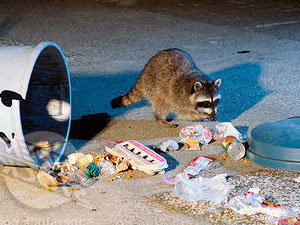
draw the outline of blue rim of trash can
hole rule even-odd
[[[284,170],[289,171],[300,171],[300,162],[296,161],[288,160],[283,160],[275,158],[272,158],[261,155],[254,152],[250,149],[247,150],[246,158],[251,161],[261,166],[268,167],[276,169]]]
[[[60,54],[63,60],[65,67],[68,79],[69,93],[70,114],[68,123],[68,127],[64,138],[64,143],[60,152],[58,156],[55,160],[56,163],[60,160],[64,153],[68,143],[68,140],[70,131],[71,123],[72,105],[71,86],[71,82],[68,68],[66,59],[62,51],[58,45],[56,43],[52,42],[40,42],[36,47],[30,58],[30,63],[26,64],[32,65],[32,67],[30,68],[26,68],[25,73],[29,73],[30,71],[30,76],[28,76],[28,80],[25,82],[29,83],[33,69],[39,56],[46,48],[51,46],[55,48]],[[29,151],[28,147],[26,147],[30,158],[32,161],[36,166],[37,167],[42,166],[38,164],[32,157],[29,152]],[[29,90],[26,90],[26,94],[27,92]]]

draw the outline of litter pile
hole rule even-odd
[[[156,153],[149,148],[135,141],[130,140],[126,142],[118,143],[110,141],[106,146],[107,154],[84,154],[79,152],[70,154],[65,162],[55,162],[53,165],[46,161],[42,166],[38,173],[38,179],[41,184],[47,188],[63,185],[78,185],[85,187],[93,183],[93,178],[103,175],[111,176],[130,169],[142,171],[148,174],[153,175],[157,173],[164,173],[164,169],[168,167],[166,160],[161,156]]]
[[[174,177],[163,177],[164,182],[168,185],[173,186],[172,197],[158,197],[167,201],[171,198],[176,198],[188,202],[196,202],[203,207],[206,203],[217,205],[216,209],[223,210],[222,215],[227,215],[226,213],[233,212],[243,216],[261,215],[261,221],[268,221],[269,223],[282,225],[289,224],[300,224],[300,210],[290,206],[284,207],[280,205],[270,197],[264,197],[260,193],[260,189],[254,186],[241,187],[238,185],[232,185],[233,180],[226,174],[215,174],[212,176],[204,176],[209,173],[212,174],[221,166],[220,162],[216,162],[215,158],[198,155]],[[38,179],[46,188],[64,185],[78,185],[85,187],[93,183],[99,176],[104,175],[111,176],[130,169],[142,171],[149,175],[164,174],[164,171],[168,166],[166,159],[149,148],[136,141],[131,140],[123,142],[104,141],[106,154],[84,154],[79,152],[70,154],[65,162],[56,162],[52,164],[45,162],[40,170],[38,174]],[[217,124],[213,132],[206,127],[200,124],[182,128],[179,133],[180,142],[169,140],[162,143],[158,148],[163,152],[180,150],[180,146],[184,146],[188,150],[201,150],[204,145],[208,145],[213,141],[220,141],[225,152],[232,160],[239,160],[245,157],[247,149],[247,137],[243,135],[229,122]],[[215,214],[212,210],[210,217]],[[240,192],[236,191],[242,189]]]
[[[211,177],[206,177],[202,175],[219,166],[214,162],[214,158],[202,156],[197,156],[181,171],[174,177],[164,177],[163,179],[167,185],[173,185],[173,196],[186,202],[210,202],[215,205],[224,210],[222,214],[227,210],[239,214],[248,216],[253,215],[262,215],[263,220],[273,224],[300,224],[300,210],[296,208],[287,206],[287,207],[280,206],[276,201],[269,197],[264,197],[259,194],[260,188],[253,188],[243,189],[243,193],[233,194],[236,187],[228,182],[229,176],[226,174],[218,174]],[[231,123],[221,123],[216,126],[215,132],[210,131],[207,127],[200,125],[186,127],[181,129],[179,136],[182,142],[188,146],[188,150],[201,150],[201,146],[209,144],[213,140],[221,140],[224,151],[228,156],[234,160],[242,159],[245,155],[247,146],[246,144],[247,138],[237,131]]]
[[[206,203],[210,203],[213,205],[206,205],[206,209],[204,213],[201,210],[201,214],[205,214],[209,209],[212,210],[211,214],[214,215],[216,209],[221,210],[220,215],[227,214],[229,219],[234,216],[231,212],[246,216],[259,215],[262,221],[265,221],[271,224],[278,224],[282,225],[289,224],[300,224],[300,209],[294,206],[281,206],[276,200],[269,196],[263,197],[260,193],[260,188],[249,188],[250,185],[257,185],[250,181],[247,187],[242,187],[238,185],[233,185],[234,182],[241,184],[233,178],[224,174],[213,175],[212,177],[204,177],[203,173],[212,173],[216,166],[213,158],[201,156],[197,156],[180,172],[174,177],[164,177],[163,179],[167,185],[173,185],[173,190],[172,195],[166,196],[160,194],[154,197],[155,200],[159,199],[164,201],[165,205],[167,201],[172,201],[172,207],[176,206],[174,197],[185,201],[184,205],[186,205],[190,202],[198,204],[201,209]]]

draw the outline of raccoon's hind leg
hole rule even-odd
[[[163,101],[159,101],[159,102],[152,103],[152,105],[154,113],[156,120],[157,123],[163,126],[172,128],[176,128],[178,125],[179,124],[174,124],[167,121],[166,120],[166,119],[169,109],[164,103]]]
[[[138,84],[137,84],[131,88],[131,89],[126,95],[120,96],[111,100],[111,104],[112,108],[125,107],[129,105],[137,102],[143,97],[143,93],[139,90]]]

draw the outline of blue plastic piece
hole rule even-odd
[[[251,136],[250,145],[246,155],[247,159],[253,162],[262,166],[278,169],[292,171],[300,171],[300,118],[296,117],[285,120],[270,123],[262,124],[254,128],[251,132]]]

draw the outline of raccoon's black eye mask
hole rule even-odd
[[[200,102],[197,103],[197,107],[209,108],[210,107],[217,104],[219,100],[220,99],[216,99],[213,103],[208,101]]]

